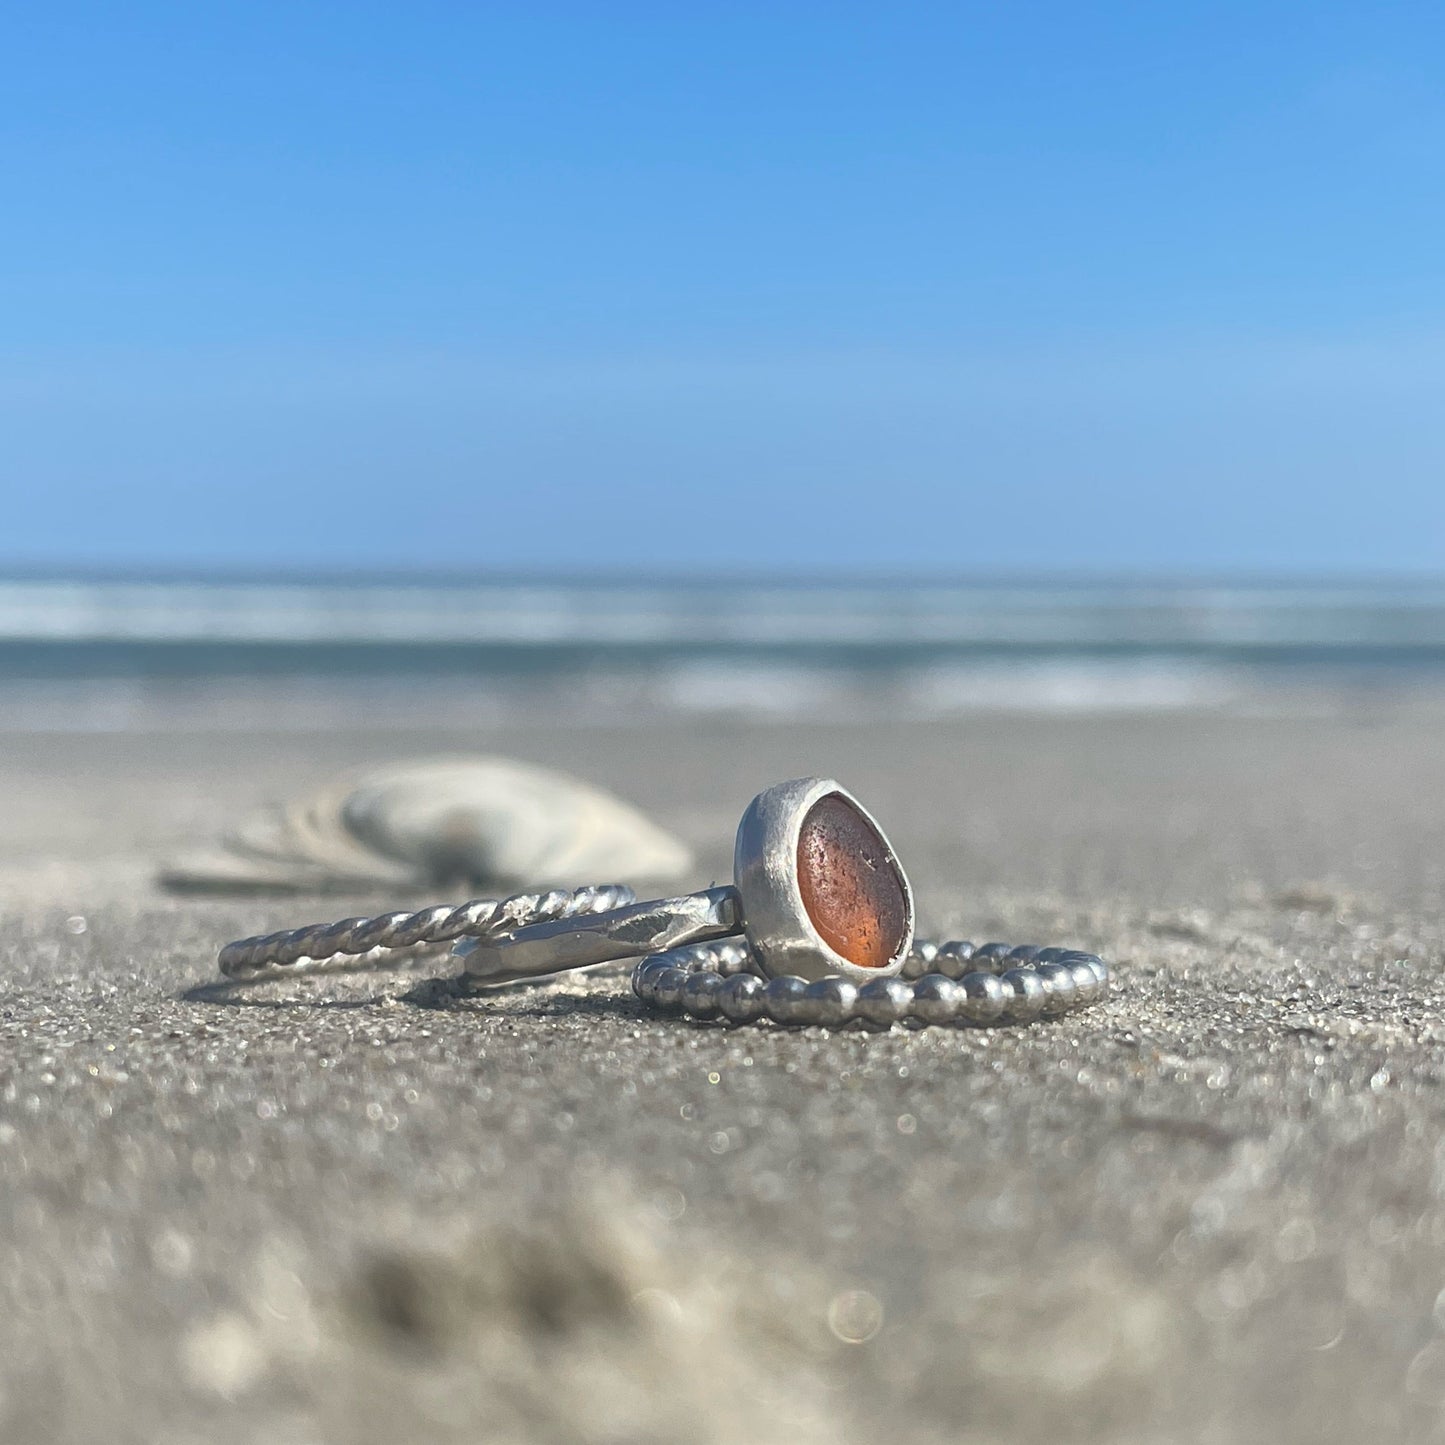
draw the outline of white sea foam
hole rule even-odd
[[[732,718],[801,723],[927,720],[982,713],[1077,715],[1260,708],[1260,687],[1227,671],[1189,665],[1029,661],[857,670],[723,659],[644,669],[593,669],[538,676],[373,675],[237,676],[191,678],[87,677],[0,680],[0,731],[343,731],[429,727],[467,729],[523,724],[539,717],[571,725],[617,725],[666,718]],[[1298,702],[1275,698],[1272,706],[1290,711]]]
[[[494,725],[543,715],[579,725],[658,717],[746,717],[779,721],[925,719],[988,712],[1091,714],[1197,709],[1293,711],[1307,696],[1389,697],[1445,682],[1445,588],[964,585],[760,586],[741,581],[596,585],[527,580],[469,585],[64,581],[0,578],[0,730],[334,729]]]
[[[60,580],[0,578],[0,641],[258,644],[645,645],[924,647],[1233,649],[1290,648],[1445,648],[1445,586],[1238,587],[1101,584],[764,585],[728,578],[702,584],[590,584],[534,581],[461,584]]]
[[[738,660],[716,660],[678,665],[659,671],[648,691],[651,702],[661,712],[708,715],[731,715],[783,719],[815,719],[856,713],[863,680],[840,669]]]
[[[937,665],[914,673],[908,680],[907,711],[921,716],[943,716],[972,712],[1040,712],[1074,714],[1159,711],[1224,707],[1239,700],[1246,684],[1227,667],[1167,660],[1066,659]]]

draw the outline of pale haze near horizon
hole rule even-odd
[[[124,13],[86,5],[16,21],[0,63],[0,156],[13,218],[0,239],[0,566],[596,570],[719,568],[971,575],[995,572],[1433,572],[1445,554],[1445,266],[1445,16],[1426,7],[1074,6],[735,6],[709,14],[657,6],[247,8],[223,13],[143,2]]]

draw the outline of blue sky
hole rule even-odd
[[[7,18],[0,50],[0,562],[46,565],[287,566],[668,570],[680,566],[880,571],[1438,570],[1445,559],[1445,10],[1437,4],[546,4],[158,4],[33,6]]]

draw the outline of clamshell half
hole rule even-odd
[[[181,858],[161,870],[160,881],[170,888],[283,891],[354,891],[385,887],[466,887],[478,889],[573,886],[601,881],[667,881],[691,868],[692,853],[684,843],[616,796],[570,775],[504,758],[478,756],[402,760],[338,779],[310,797],[266,808],[245,819],[213,849]]]

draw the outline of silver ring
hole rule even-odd
[[[645,902],[579,919],[560,919],[463,942],[454,952],[465,959],[466,974],[476,984],[499,983],[664,952],[691,943],[743,933],[764,977],[795,975],[812,981],[835,975],[858,984],[899,974],[913,941],[914,915],[912,891],[902,867],[878,824],[852,795],[831,779],[808,778],[775,785],[753,799],[739,824],[734,851],[734,885],[678,898]]]
[[[218,967],[224,976],[239,983],[302,973],[362,968],[426,955],[460,940],[516,928],[540,920],[566,918],[593,911],[610,911],[635,900],[634,892],[624,885],[600,885],[571,890],[516,894],[504,899],[478,899],[459,905],[438,905],[421,910],[351,918],[246,938],[225,945],[218,955]]]
[[[913,893],[901,864],[877,822],[847,790],[831,779],[809,778],[776,785],[754,798],[738,827],[732,884],[678,898],[654,900],[464,941],[455,948],[473,985],[483,987],[626,959],[640,959],[633,974],[633,990],[643,1002],[704,1018],[841,1025],[856,1019],[883,1026],[906,1019],[929,1023],[1017,1023],[1067,1011],[1102,998],[1110,983],[1109,967],[1095,955],[1068,948],[915,941]]]
[[[788,1025],[977,1024],[1020,1023],[1064,1013],[1103,998],[1112,980],[1108,965],[1095,954],[1067,948],[915,940],[913,890],[880,825],[846,789],[830,779],[808,778],[780,784],[757,795],[743,815],[736,838],[733,883],[677,898],[639,902],[624,885],[603,885],[349,919],[240,940],[222,949],[218,961],[225,976],[241,982],[321,968],[362,967],[453,945],[469,985],[484,988],[635,959],[632,987],[639,1000],[661,1009],[736,1023],[765,1019]]]

